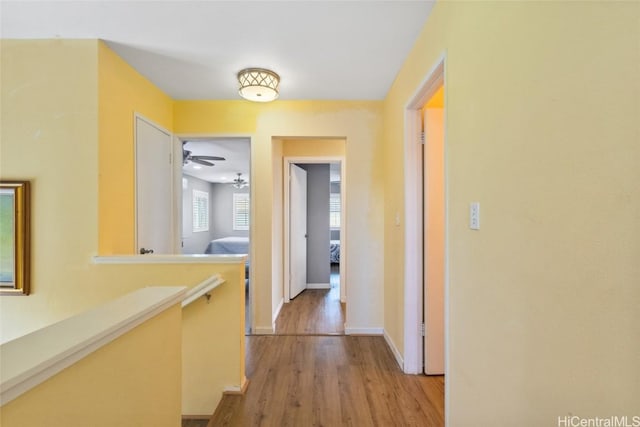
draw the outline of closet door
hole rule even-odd
[[[173,223],[171,145],[172,138],[170,133],[140,116],[135,117],[135,150],[136,158],[135,165],[136,187],[136,250],[138,254],[144,253],[169,254],[173,252]]]

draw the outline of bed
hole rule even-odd
[[[330,240],[330,262],[333,263],[339,263],[340,261],[340,240]]]
[[[219,255],[232,254],[245,254],[248,256],[249,252],[249,237],[225,237],[223,238],[215,239],[210,242],[205,250],[205,254],[215,254]],[[245,265],[245,285],[248,286],[249,282],[249,259],[247,258]]]
[[[210,242],[205,250],[205,254],[249,254],[249,237],[225,237],[223,238],[215,239]]]

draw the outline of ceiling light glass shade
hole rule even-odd
[[[248,68],[239,72],[237,76],[239,84],[239,94],[245,99],[256,102],[271,102],[279,97],[278,87],[280,79],[277,74],[269,70],[258,68]]]

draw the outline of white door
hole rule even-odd
[[[290,168],[290,232],[289,236],[290,242],[290,299],[294,298],[306,288],[307,250],[307,174],[305,170],[296,165],[292,164]]]
[[[424,373],[431,375],[439,375],[444,374],[444,293],[445,271],[445,197],[444,154],[444,117],[442,108],[427,108],[424,115],[425,136],[423,173],[424,205],[424,310],[425,333],[424,340]]]
[[[136,235],[137,253],[171,254],[173,249],[172,238],[173,234],[172,221],[172,189],[171,136],[169,132],[155,125],[140,117],[136,117],[135,123],[136,177]]]

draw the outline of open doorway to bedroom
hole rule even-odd
[[[182,146],[182,253],[187,254],[250,254],[250,138],[238,137],[213,137],[211,138],[181,138]],[[251,287],[249,261],[247,261],[245,269],[245,333],[251,333]]]
[[[276,321],[275,335],[343,335],[344,331],[346,304],[345,293],[344,225],[343,221],[344,203],[344,160],[340,158],[323,158],[285,157],[283,164],[284,190],[284,243],[285,267],[284,304]]]

